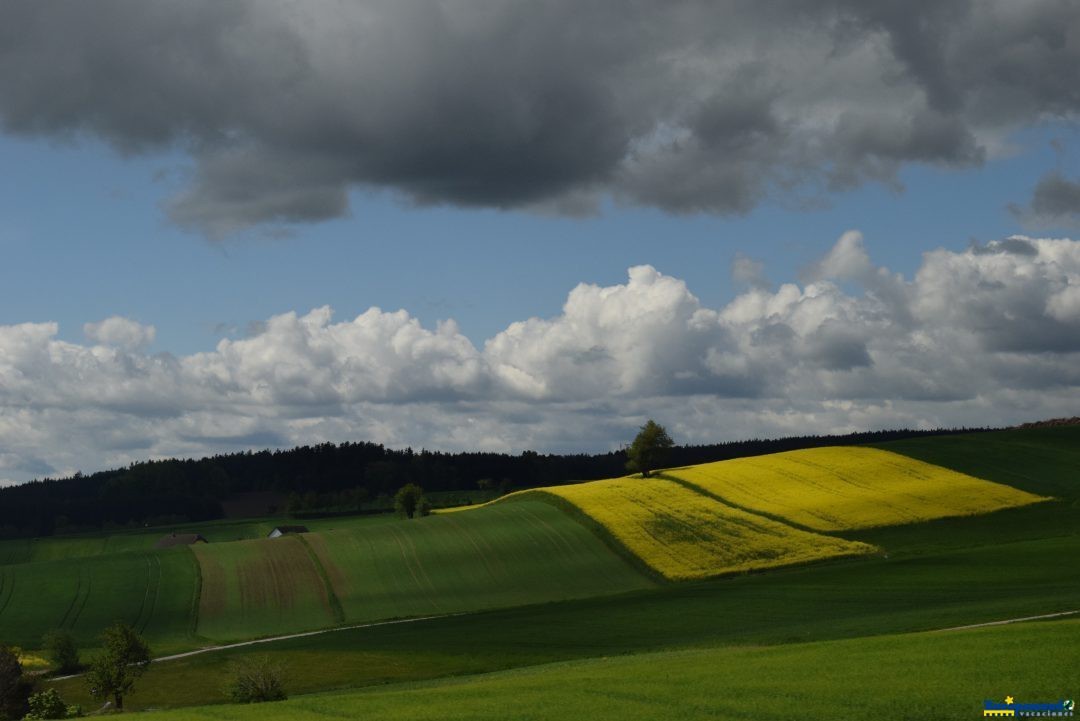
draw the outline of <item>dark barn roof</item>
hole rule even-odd
[[[161,549],[184,545],[192,545],[199,542],[205,543],[209,542],[202,535],[193,533],[172,533],[161,538],[155,544],[155,549]]]

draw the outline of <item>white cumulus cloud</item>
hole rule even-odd
[[[368,310],[353,318],[335,319],[329,307],[271,317],[246,339],[221,341],[214,350],[183,356],[148,353],[155,329],[118,316],[85,326],[86,345],[61,340],[55,322],[0,326],[0,482],[118,465],[146,457],[189,456],[247,448],[354,439],[451,449],[590,451],[617,447],[648,416],[666,422],[681,442],[704,442],[767,435],[838,432],[876,428],[999,424],[1076,413],[1080,398],[1080,240],[1015,237],[956,251],[941,249],[926,253],[914,277],[905,278],[873,263],[859,233],[845,233],[827,255],[807,269],[802,283],[769,284],[760,265],[745,260],[733,266],[746,288],[722,307],[706,308],[683,281],[648,265],[630,268],[626,282],[606,287],[584,283],[571,290],[559,315],[515,322],[477,348],[450,319],[428,329],[406,311]]]
[[[143,325],[130,319],[118,316],[113,316],[99,322],[86,323],[83,327],[84,334],[90,341],[100,345],[129,350],[136,350],[141,349],[152,344],[156,336],[156,328],[151,325]]]

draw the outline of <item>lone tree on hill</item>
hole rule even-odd
[[[145,641],[126,623],[119,622],[105,630],[102,636],[103,652],[91,662],[86,677],[90,693],[93,697],[105,699],[112,696],[115,710],[123,710],[123,696],[130,692],[135,682],[145,671],[150,662],[150,651]]]
[[[647,479],[653,470],[663,465],[669,450],[675,444],[664,427],[650,419],[641,428],[631,445],[627,450],[628,461],[625,468],[632,473],[639,472]]]
[[[408,483],[397,491],[395,498],[395,507],[399,515],[410,519],[417,515],[422,516],[429,515],[431,508],[430,504],[424,496],[422,488],[412,483]]]

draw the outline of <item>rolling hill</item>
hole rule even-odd
[[[908,459],[941,463],[915,480],[931,486],[917,494],[890,491],[883,504],[865,496],[832,507],[810,504],[811,510],[838,521],[837,507],[857,511],[844,530],[810,531],[774,512],[757,512],[725,503],[681,476],[696,469],[672,469],[672,479],[616,479],[521,492],[491,504],[413,521],[374,519],[277,541],[219,542],[197,548],[204,585],[197,616],[174,615],[198,626],[199,637],[187,637],[189,647],[208,637],[223,640],[393,617],[438,615],[429,620],[344,630],[260,644],[257,650],[287,663],[292,693],[474,674],[577,659],[681,649],[679,653],[584,663],[623,663],[627,686],[604,680],[616,698],[636,687],[670,708],[684,708],[664,695],[674,683],[709,689],[707,678],[677,669],[682,652],[728,678],[756,715],[787,718],[771,695],[795,693],[793,705],[815,715],[837,702],[811,683],[771,682],[774,673],[795,674],[796,662],[857,678],[897,704],[903,684],[867,681],[862,666],[889,663],[882,654],[894,653],[899,667],[929,658],[928,690],[903,717],[932,719],[961,707],[944,699],[944,678],[960,691],[983,694],[971,671],[978,653],[997,660],[1005,647],[1023,656],[1021,644],[1050,642],[1034,638],[1035,630],[1053,625],[1067,635],[1076,625],[1038,624],[986,631],[1003,641],[967,644],[968,632],[922,636],[883,636],[1080,609],[1080,570],[1068,561],[1080,554],[1074,431],[1069,428],[1002,433],[1010,453],[996,453],[992,434],[947,437],[884,445],[889,454],[837,448],[842,463],[864,469],[868,454],[904,466]],[[220,681],[230,660],[253,652],[244,646],[156,664],[131,700],[133,707],[163,707],[222,701]],[[940,504],[947,512],[922,522],[863,526],[868,507],[895,514],[912,497],[918,512],[959,474],[963,498]],[[560,704],[588,704],[589,693],[551,667],[519,672]],[[291,713],[350,714],[384,691],[369,691],[341,704],[332,697],[312,697],[283,705]],[[463,684],[500,694],[481,677],[429,688],[464,715],[490,713],[484,700],[472,705],[452,691]],[[717,576],[712,571],[746,559],[767,563],[771,551],[778,566],[768,572]],[[840,563],[823,554],[817,563],[788,563],[801,548],[860,550]],[[967,515],[980,467],[994,493],[986,512]],[[870,700],[839,709],[855,719],[880,715],[885,706]],[[80,679],[58,683],[66,697],[87,703]],[[1003,491],[1022,505],[1000,509],[1001,487],[1018,478],[1017,491]],[[49,562],[5,566],[1,572],[27,574]],[[125,556],[145,561],[146,552],[88,557],[110,564]],[[688,706],[727,712],[706,694]],[[698,579],[674,584],[648,569],[670,563],[669,578]],[[127,607],[151,585],[144,570],[142,586],[132,583]],[[845,470],[831,474],[840,490],[852,485]],[[417,699],[413,686],[384,693]],[[79,589],[68,584],[56,597],[77,598]],[[306,596],[287,581],[307,578]],[[529,695],[529,688],[509,685],[505,693]],[[190,718],[220,715],[207,709],[190,711]],[[177,632],[147,624],[148,635]],[[657,672],[670,681],[651,683]],[[888,478],[875,491],[893,488]],[[59,601],[50,614],[67,611]]]
[[[773,466],[761,482],[793,484],[808,499],[803,509],[790,510],[792,494],[770,496],[779,499],[773,508],[728,501],[730,475],[713,470],[731,462],[670,470],[667,477],[581,483],[523,492],[484,506],[403,522],[386,516],[312,521],[312,534],[273,540],[255,539],[273,525],[271,520],[198,527],[213,542],[191,548],[145,551],[164,529],[5,543],[7,565],[0,565],[0,642],[36,647],[42,634],[53,627],[69,628],[84,647],[92,646],[101,628],[117,618],[131,622],[163,653],[222,642],[403,617],[472,613],[538,604],[612,598],[604,614],[633,606],[635,594],[658,594],[655,612],[670,604],[672,611],[703,619],[717,610],[715,598],[699,611],[675,611],[682,584],[657,589],[673,580],[691,580],[850,557],[857,560],[766,574],[764,585],[738,579],[707,581],[705,587],[722,589],[730,619],[747,617],[740,610],[746,604],[771,612],[775,622],[786,601],[801,596],[831,610],[816,627],[890,628],[884,614],[904,618],[905,603],[937,609],[932,617],[942,621],[1059,609],[1075,596],[1072,585],[1049,588],[1050,568],[1034,562],[1041,552],[1052,562],[1070,551],[1077,533],[1074,429],[1036,429],[1001,434],[1010,453],[995,453],[993,434],[951,436],[883,445],[883,451],[851,448],[794,452],[815,455],[816,464],[801,463],[819,475],[793,480],[791,453],[745,460]],[[803,593],[802,579],[830,579],[826,595]],[[1021,586],[993,580],[995,557]],[[883,520],[868,514],[868,508],[890,519],[931,518],[916,523],[873,525]],[[925,568],[898,559],[948,553]],[[826,520],[846,530],[807,531],[808,522]],[[899,478],[867,468],[917,468]],[[592,646],[563,639],[573,658]],[[477,658],[466,669],[489,668],[489,661]],[[946,569],[960,580],[943,584]],[[973,583],[994,591],[965,591]],[[705,626],[690,635],[708,638]],[[822,454],[832,454],[826,474]],[[26,560],[66,555],[66,560]],[[959,488],[956,499],[941,489]],[[633,646],[655,649],[656,641]]]

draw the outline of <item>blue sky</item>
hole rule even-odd
[[[1002,425],[1080,413],[1080,111],[1074,71],[1080,63],[1080,6],[1051,0],[946,0],[936,3],[693,0],[628,6],[615,0],[515,0],[491,4],[436,0],[370,0],[345,6],[319,0],[195,0],[179,5],[100,3],[23,3],[0,9],[0,484],[99,469],[145,459],[351,439],[446,449],[605,451],[625,443],[648,417],[665,424],[679,443],[904,427]]]
[[[1014,134],[1015,153],[970,170],[911,165],[898,174],[903,190],[872,184],[831,196],[828,207],[806,211],[770,202],[743,216],[681,215],[608,203],[594,217],[571,218],[516,211],[417,206],[391,192],[352,190],[349,217],[312,225],[292,224],[285,238],[258,231],[216,242],[170,225],[160,207],[188,160],[179,153],[124,158],[93,138],[66,142],[0,137],[0,157],[5,167],[21,169],[0,178],[0,241],[4,258],[0,273],[4,293],[0,323],[59,321],[61,338],[81,341],[83,324],[118,314],[157,327],[155,350],[188,353],[211,349],[224,334],[243,335],[251,324],[279,313],[331,305],[340,320],[377,305],[385,310],[407,309],[426,325],[452,317],[477,345],[519,319],[557,315],[568,291],[579,282],[609,285],[624,281],[627,267],[645,263],[684,280],[706,305],[719,306],[737,293],[729,269],[736,253],[764,261],[767,276],[777,283],[797,280],[800,269],[825,253],[845,230],[860,229],[874,261],[909,276],[918,267],[922,252],[939,247],[960,251],[972,241],[984,242],[1027,231],[1006,206],[1024,202],[1041,175],[1063,162],[1050,140],[1073,141],[1077,131],[1067,124],[1054,124]],[[1041,227],[1040,234],[1064,235],[1069,227]]]

